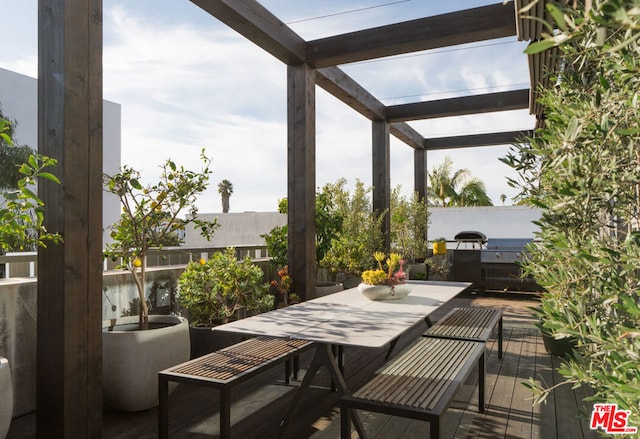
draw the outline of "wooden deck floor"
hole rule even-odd
[[[588,428],[589,406],[582,403],[585,392],[564,386],[557,389],[543,405],[532,406],[528,389],[522,385],[530,376],[547,383],[555,383],[560,378],[552,369],[560,363],[544,351],[542,340],[527,307],[535,304],[535,296],[519,293],[487,293],[475,295],[466,293],[454,299],[433,316],[435,321],[452,307],[468,305],[501,307],[504,311],[504,359],[499,361],[495,339],[489,341],[486,372],[487,410],[483,415],[477,412],[477,375],[472,374],[453,402],[444,419],[443,438],[533,438],[550,439],[595,438],[599,436]],[[289,406],[296,383],[286,387],[282,380],[283,368],[278,368],[233,389],[232,433],[235,438],[278,438],[279,422]],[[181,384],[170,397],[170,438],[218,438],[218,396],[215,390]],[[329,382],[326,375],[320,375],[303,401],[302,406],[284,437],[288,438],[339,439],[339,413],[334,407],[338,397],[328,389]],[[153,409],[137,413],[104,412],[103,438],[136,439],[157,437],[157,411]],[[360,412],[366,429],[371,438],[386,439],[429,438],[428,424],[374,413]],[[368,380],[373,372],[384,363],[385,350],[350,349],[346,351],[345,377],[350,388],[355,389]],[[8,438],[34,438],[34,414],[13,420]],[[420,336],[427,326],[418,326],[398,342],[397,351]],[[302,357],[303,369],[310,357],[310,351]]]

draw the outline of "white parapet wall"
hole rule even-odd
[[[265,240],[260,236],[267,233],[275,227],[287,224],[287,215],[276,212],[241,212],[237,213],[223,213],[199,214],[198,218],[209,221],[216,219],[220,226],[216,231],[212,240],[207,241],[191,226],[186,229],[184,247],[194,248],[201,247],[248,246],[256,246],[265,245]]]
[[[533,222],[540,219],[542,210],[525,206],[488,206],[486,207],[429,207],[430,223],[428,227],[428,239],[432,240],[442,237],[449,241],[453,241],[456,234],[462,231],[477,231],[483,233],[488,239],[495,238],[534,238],[535,233],[539,231],[539,227]]]

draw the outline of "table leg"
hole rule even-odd
[[[282,420],[281,425],[280,433],[283,434],[296,412],[300,403],[302,396],[307,389],[318,372],[321,366],[325,366],[329,372],[330,376],[338,391],[342,394],[348,393],[348,389],[338,363],[333,352],[332,346],[327,344],[315,343],[315,352],[313,357],[300,386],[297,390],[286,417]],[[352,419],[356,430],[361,437],[365,437],[363,425],[357,413],[353,410]]]

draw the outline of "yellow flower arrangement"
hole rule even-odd
[[[370,285],[396,285],[402,283],[406,280],[406,274],[403,269],[404,264],[405,262],[400,254],[396,253],[390,253],[388,259],[383,252],[375,252],[374,257],[378,264],[378,269],[365,270],[362,274],[363,283]],[[387,270],[384,269],[383,262],[386,262]]]

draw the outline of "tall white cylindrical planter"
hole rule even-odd
[[[107,327],[103,329],[103,396],[105,405],[113,409],[124,411],[137,411],[149,409],[157,405],[158,372],[167,368],[189,360],[190,356],[190,345],[188,321],[184,318],[173,316],[149,316],[150,328],[160,327],[143,331],[137,330],[138,316],[118,319],[116,326],[110,332]]]
[[[3,389],[0,393],[0,439],[4,439],[8,432],[10,426],[13,413],[13,388],[10,368],[8,360],[6,358],[0,357],[0,389]]]

